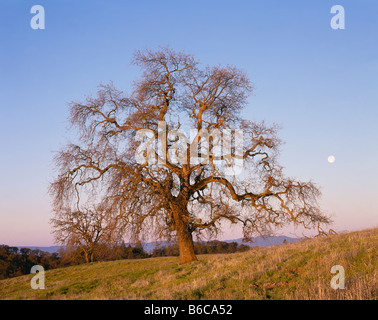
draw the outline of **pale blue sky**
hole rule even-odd
[[[208,1],[55,1],[1,0],[0,49],[0,242],[12,245],[53,245],[48,222],[51,216],[50,200],[46,190],[53,177],[53,152],[66,143],[71,134],[67,130],[67,102],[95,93],[97,84],[112,81],[119,88],[128,91],[137,74],[137,69],[129,65],[133,50],[166,45],[192,54],[205,64],[234,64],[248,73],[256,89],[244,114],[246,118],[278,123],[282,126],[281,137],[286,143],[282,148],[281,161],[288,175],[303,179],[313,179],[323,190],[322,207],[334,217],[336,230],[353,230],[378,226],[378,2],[374,0],[350,1]],[[331,7],[337,3],[345,7],[346,30],[334,30],[330,27]],[[46,30],[34,30],[30,27],[31,7],[37,4],[45,6]],[[223,238],[240,237],[236,231],[223,234]],[[335,155],[336,161],[332,164],[327,162],[328,155]]]

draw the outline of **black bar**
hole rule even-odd
[[[87,319],[91,318],[109,320],[109,316],[117,315],[116,319],[214,319],[260,319],[278,317],[293,318],[313,316],[338,319],[357,311],[360,316],[368,315],[376,304],[372,301],[354,301],[338,300],[327,301],[303,300],[299,301],[287,300],[269,300],[257,301],[235,300],[162,300],[85,300],[70,300],[66,301],[58,300],[45,300],[31,301],[0,301],[0,307],[4,313],[6,309],[12,310],[12,314],[23,312],[27,315],[39,315],[54,319],[58,314],[61,319],[83,316]]]

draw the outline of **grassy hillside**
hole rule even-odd
[[[30,281],[33,275],[28,275],[0,281],[0,299],[377,299],[377,257],[378,229],[363,231],[337,235],[267,248],[255,248],[243,253],[198,256],[200,261],[179,266],[177,257],[152,258],[140,260],[127,260],[95,263],[46,271],[46,290],[31,290]],[[332,265],[342,265],[345,270],[345,290],[333,290],[330,286],[330,281],[333,276],[330,272]]]

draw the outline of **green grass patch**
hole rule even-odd
[[[34,290],[29,286],[32,275],[28,275],[0,281],[0,299],[188,299],[192,300],[209,299],[369,299],[377,299],[376,279],[377,275],[377,258],[378,228],[364,231],[337,235],[267,248],[254,248],[244,253],[198,255],[198,261],[182,265],[178,265],[178,257],[166,257],[137,260],[126,260],[94,263],[46,271],[45,276],[46,290]],[[330,272],[332,265],[342,265],[345,270],[346,290],[333,290],[330,286],[330,281],[333,276]]]

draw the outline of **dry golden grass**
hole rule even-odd
[[[0,281],[0,299],[7,299],[346,299],[373,300],[377,299],[377,257],[378,229],[360,231],[267,248],[254,248],[247,252],[231,254],[205,255],[199,256],[200,261],[178,266],[178,258],[172,257],[94,263],[90,264],[52,270],[46,272],[46,290],[32,290],[30,286],[30,275]],[[333,290],[330,285],[331,278],[335,275],[330,272],[333,265],[342,265],[345,270],[345,289]]]

